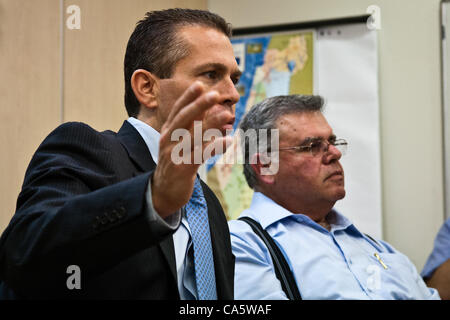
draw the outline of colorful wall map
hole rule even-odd
[[[292,33],[253,37],[245,37],[233,39],[232,42],[235,53],[236,59],[243,74],[237,86],[241,96],[240,100],[236,105],[236,121],[234,126],[235,130],[243,116],[252,106],[266,98],[278,95],[297,94],[313,94],[313,47],[314,31]],[[233,144],[223,156],[212,158],[206,163],[207,177],[208,184],[220,200],[228,219],[236,219],[242,211],[250,206],[253,190],[248,187],[243,172],[241,152],[235,137]]]

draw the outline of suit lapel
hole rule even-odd
[[[139,133],[128,121],[124,121],[124,122],[118,133],[118,137],[120,141],[129,154],[129,156],[141,172],[147,172],[153,170],[156,166],[156,165],[152,158],[149,150],[144,140]]]
[[[155,169],[156,165],[145,142],[139,133],[128,121],[124,121],[124,122],[118,133],[119,140],[127,151],[130,158],[135,164],[139,171],[143,172],[147,172]],[[176,273],[175,250],[174,250],[173,236],[169,236],[159,244],[164,256],[169,264],[170,270],[176,282],[177,277]]]
[[[170,269],[171,272],[175,280],[176,283],[177,281],[177,276],[176,267],[175,254],[173,238],[172,236],[167,236],[164,240],[160,242],[160,247],[169,265]]]

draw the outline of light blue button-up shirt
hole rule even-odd
[[[195,282],[195,273],[193,257],[192,244],[188,223],[184,215],[181,220],[181,225],[175,232],[173,236],[177,275],[177,284],[181,300],[190,300],[197,299],[197,290]],[[153,161],[157,164],[158,162],[160,133],[150,126],[136,118],[130,117],[127,121],[137,130],[145,142],[151,154]],[[147,197],[150,210],[149,214],[153,215],[162,224],[168,222],[168,226],[173,228],[178,227],[178,224],[175,225],[172,221],[163,221],[155,211],[151,202],[151,194],[148,194]]]
[[[438,267],[447,260],[450,259],[450,217],[444,223],[440,229],[435,239],[434,243],[434,247],[432,252],[428,258],[426,263],[422,271],[421,275],[426,278],[431,277],[437,267]]]
[[[427,288],[412,262],[404,255],[383,241],[373,241],[363,234],[345,217],[334,211],[329,214],[328,221],[331,226],[330,232],[305,215],[291,213],[261,193],[255,192],[250,208],[244,211],[240,216],[248,216],[259,222],[278,244],[294,274],[302,299],[440,299],[436,289]],[[287,299],[275,274],[271,258],[266,246],[246,222],[234,220],[229,222],[233,252],[236,257],[235,276],[235,299]]]

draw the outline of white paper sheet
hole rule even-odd
[[[345,138],[349,144],[347,153],[341,160],[345,172],[346,196],[343,200],[337,202],[335,208],[351,220],[358,229],[376,238],[382,238],[382,216],[379,111],[378,83],[377,48],[377,36],[376,31],[368,30],[364,23],[318,29],[316,33],[315,53],[314,92],[326,98],[325,115],[338,138]]]

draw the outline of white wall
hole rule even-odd
[[[293,0],[208,0],[208,9],[220,14],[236,27],[242,27],[307,21],[360,15],[365,14],[368,6],[374,4],[381,8],[382,27],[379,31],[379,72],[383,202],[383,239],[410,257],[420,272],[432,248],[434,238],[444,219],[443,167],[440,64],[440,0]]]

